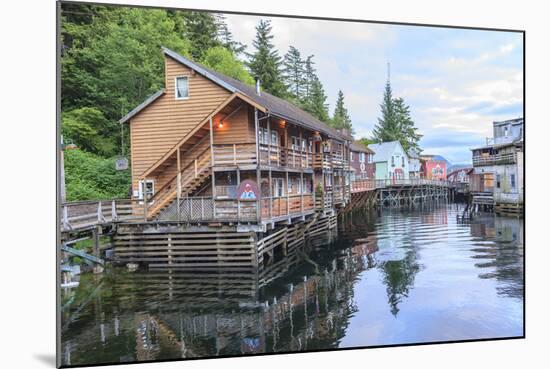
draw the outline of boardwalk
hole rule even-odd
[[[127,199],[116,199],[110,200],[67,202],[62,205],[60,223],[62,232],[75,232],[87,230],[100,226],[107,226],[116,223],[141,222],[146,221],[143,201]],[[376,190],[403,188],[420,188],[424,187],[445,188],[453,187],[449,182],[423,179],[390,179],[386,180],[363,180],[353,181],[351,185],[351,193],[356,194]],[[180,220],[186,222],[202,222],[212,220],[211,198],[196,198],[190,197],[182,200],[185,204],[184,208],[189,207],[188,217]]]

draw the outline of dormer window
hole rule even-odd
[[[175,78],[175,96],[176,100],[188,99],[189,95],[189,91],[188,78],[187,76],[180,76]]]

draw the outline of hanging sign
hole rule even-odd
[[[118,171],[127,170],[128,168],[128,159],[124,157],[120,158],[118,158],[115,163],[115,169]]]

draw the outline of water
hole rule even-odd
[[[461,205],[452,204],[412,211],[392,210],[377,214],[361,212],[348,215],[340,224],[337,240],[329,246],[318,239],[308,252],[273,266],[266,274],[258,276],[248,273],[194,273],[141,270],[132,274],[121,268],[108,270],[103,276],[83,275],[79,288],[63,293],[62,326],[62,359],[64,365],[75,365],[279,352],[409,343],[521,336],[523,332],[523,222],[516,219],[487,215],[466,223],[457,222],[456,215],[461,212]]]

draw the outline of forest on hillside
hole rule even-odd
[[[286,51],[277,50],[273,44],[274,31],[269,20],[261,19],[256,26],[256,35],[251,45],[243,45],[234,39],[223,14],[192,11],[75,4],[63,3],[61,15],[61,130],[66,148],[64,153],[67,201],[128,197],[130,188],[130,170],[115,171],[115,159],[129,155],[128,128],[118,123],[119,119],[163,86],[164,78],[162,45],[208,67],[251,85],[259,78],[263,90],[290,101],[332,127],[338,129],[345,128],[353,132],[352,120],[345,105],[344,92],[338,91],[334,111],[330,114],[324,86],[317,72],[314,55],[304,55],[293,45]],[[391,88],[387,97],[389,80],[382,109],[383,117],[377,126],[376,136],[366,142],[397,138],[407,143],[407,138],[399,135],[414,126],[411,120],[407,128],[402,128],[397,118],[410,119],[408,107],[402,103],[399,111],[392,107],[400,101],[391,97]]]

